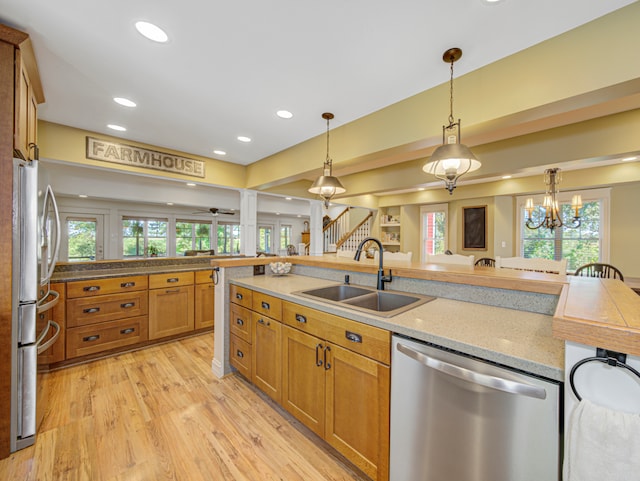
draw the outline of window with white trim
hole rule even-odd
[[[122,221],[122,234],[123,258],[127,258],[149,256],[167,256],[167,234],[168,220],[161,218],[154,218],[123,216]]]
[[[425,205],[420,207],[421,254],[421,261],[425,262],[427,255],[439,254],[443,254],[447,248],[448,236],[447,238],[448,204],[433,204],[431,205]]]
[[[193,250],[211,250],[211,236],[212,222],[208,222],[185,220],[176,220],[176,255],[184,255],[186,251]]]
[[[608,262],[609,256],[609,207],[610,189],[594,189],[585,191],[561,192],[557,197],[560,207],[562,219],[570,225],[573,218],[573,211],[571,207],[571,200],[573,195],[578,194],[582,196],[583,206],[580,211],[581,223],[579,227],[575,228],[563,226],[552,231],[546,228],[532,229],[527,228],[525,224],[527,217],[525,206],[526,199],[532,196],[517,197],[518,215],[518,235],[519,255],[526,258],[567,259],[567,271],[572,272],[582,265],[594,262]],[[534,211],[533,219],[536,224],[544,217],[543,211],[537,211],[538,217]],[[541,206],[544,194],[533,197],[535,206]]]
[[[240,224],[234,223],[218,222],[217,229],[217,254],[240,254]]]

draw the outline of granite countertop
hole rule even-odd
[[[232,283],[303,305],[435,344],[507,366],[558,381],[564,381],[564,341],[552,336],[552,316],[447,299],[439,298],[393,317],[386,318],[293,294],[297,291],[338,284],[328,280],[290,274],[278,277],[269,275],[232,279]]]
[[[165,273],[195,271],[204,270],[210,270],[213,268],[206,264],[200,263],[196,264],[167,265],[147,266],[126,266],[115,268],[84,270],[55,271],[50,282],[66,282],[79,281],[93,279],[99,279],[140,275],[159,274]]]

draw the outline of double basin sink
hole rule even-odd
[[[391,317],[435,299],[434,297],[416,294],[377,290],[365,287],[342,284],[313,289],[294,292],[294,294],[354,309],[375,314],[384,317]]]

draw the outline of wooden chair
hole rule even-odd
[[[485,257],[479,259],[475,262],[475,266],[495,267],[495,260],[496,259]]]
[[[563,259],[559,261],[539,258],[528,258],[520,257],[502,258],[496,255],[495,264],[495,268],[506,268],[520,270],[559,274],[566,274],[567,259]]]
[[[455,254],[437,254],[433,255],[427,255],[426,262],[429,263],[447,264],[466,265],[473,266],[475,257],[474,255],[467,256],[463,255]]]
[[[584,276],[602,278],[612,278],[624,281],[623,275],[619,269],[609,264],[599,263],[590,263],[579,267],[575,272],[574,275],[579,276]]]
[[[406,252],[392,252],[385,250],[383,254],[383,258],[386,262],[387,260],[392,261],[412,261],[412,251]],[[378,258],[378,251],[376,250],[374,254],[374,259],[377,260]]]

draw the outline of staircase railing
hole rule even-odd
[[[323,228],[323,252],[335,252],[337,249],[337,244],[344,236],[348,229],[349,218],[346,214],[348,213],[350,208],[347,208],[334,219],[325,226]]]
[[[371,211],[356,227],[344,235],[336,244],[336,248],[340,250],[356,250],[362,240],[363,240],[371,235],[371,224],[373,213]]]

